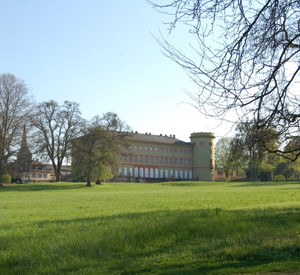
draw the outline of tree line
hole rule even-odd
[[[258,180],[267,181],[274,180],[274,177],[280,175],[287,180],[291,178],[299,180],[300,176],[300,162],[299,158],[295,160],[295,155],[299,153],[293,149],[299,148],[300,139],[293,139],[282,149],[285,153],[284,156],[274,153],[281,145],[275,128],[271,129],[267,127],[256,129],[256,122],[252,121],[246,120],[238,123],[235,129],[235,135],[232,137],[224,137],[219,139],[215,147],[215,153],[216,167],[224,170],[227,179],[232,172],[237,172],[241,174],[245,174],[247,179],[253,181]]]
[[[74,165],[74,175],[79,177],[87,179],[89,186],[91,180],[95,178],[100,179],[107,176],[107,173],[113,173],[109,170],[101,170],[95,171],[95,163],[102,167],[112,167],[116,165],[117,161],[113,154],[121,141],[122,135],[116,135],[112,138],[111,132],[128,132],[131,128],[117,116],[114,112],[108,112],[101,117],[97,115],[90,121],[85,120],[81,115],[78,102],[65,101],[62,105],[53,100],[48,101],[36,104],[30,96],[28,89],[24,81],[16,77],[12,74],[0,74],[0,186],[2,186],[2,180],[3,176],[11,171],[13,166],[17,160],[17,155],[20,149],[21,141],[26,128],[30,132],[29,138],[33,154],[52,164],[55,175],[56,181],[61,181],[61,169],[64,162],[71,158],[71,150],[77,152],[78,159],[81,159],[79,165]],[[80,137],[88,135],[90,137],[88,141]],[[91,152],[90,159],[86,159],[85,154]]]

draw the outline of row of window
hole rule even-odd
[[[170,170],[166,169],[151,168],[137,167],[133,168],[131,167],[120,167],[119,170],[119,175],[122,176],[129,176],[151,178],[159,178],[188,179],[192,179],[192,171],[171,169]]]
[[[201,147],[203,147],[207,144],[203,141],[202,141],[198,143],[200,144],[198,145]],[[197,143],[195,142],[193,142],[193,147],[196,147],[197,145]],[[213,146],[212,142],[209,142],[209,146],[212,147]]]
[[[139,151],[147,151],[164,152],[173,152],[178,153],[191,154],[192,150],[190,149],[177,148],[167,147],[148,146],[146,144],[145,146],[141,145],[124,145],[124,149],[134,150]],[[119,147],[121,148],[121,144]]]
[[[151,156],[145,155],[127,155],[123,154],[125,155],[120,155],[120,160],[124,163],[137,163],[144,164],[142,163],[148,164],[148,163],[152,164],[169,165],[176,165],[190,167],[192,166],[192,159],[183,158],[163,157],[155,156],[149,155]]]

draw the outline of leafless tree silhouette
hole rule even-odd
[[[189,93],[199,111],[209,116],[223,120],[229,120],[236,113],[239,119],[246,117],[255,120],[257,128],[267,127],[276,128],[283,146],[274,152],[284,155],[288,153],[295,158],[300,154],[300,147],[287,150],[286,145],[299,136],[300,102],[299,74],[300,66],[300,0],[251,0],[247,1],[237,0],[166,0],[164,5],[153,0],[149,2],[155,9],[169,17],[169,32],[176,32],[175,27],[180,24],[187,26],[189,32],[196,40],[196,45],[192,44],[191,48],[188,52],[184,52],[169,42],[165,35],[157,39],[163,49],[164,54],[182,67],[199,87],[198,93]]]

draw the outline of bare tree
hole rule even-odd
[[[38,105],[37,112],[32,120],[32,124],[36,131],[34,134],[34,138],[36,146],[36,153],[42,154],[51,161],[56,177],[56,181],[60,181],[61,177],[61,167],[65,158],[69,156],[71,148],[71,141],[80,134],[83,121],[81,115],[78,104],[74,102],[65,101],[63,105],[59,106],[57,102],[53,101],[48,101]]]
[[[285,145],[293,136],[299,136],[300,108],[299,76],[300,66],[300,0],[251,0],[247,1],[235,0],[215,0],[211,1],[197,0],[165,0],[166,4],[156,3],[161,1],[148,1],[154,8],[170,17],[169,31],[174,33],[177,24],[184,24],[194,39],[188,52],[183,51],[167,41],[165,36],[158,40],[163,49],[164,54],[183,68],[195,82],[200,90],[196,93],[189,93],[198,109],[206,115],[223,120],[229,120],[236,113],[239,118],[247,117],[256,121],[256,128],[269,127],[275,127]],[[273,151],[280,154],[288,153],[282,148]],[[300,147],[294,149],[294,155],[298,156],[300,152]]]
[[[17,78],[11,74],[2,74],[0,77],[0,185],[3,174],[7,172],[11,165],[13,159],[16,155],[18,149],[21,142],[23,128],[26,123],[28,123],[32,108],[32,104],[28,95],[28,90],[23,80]]]

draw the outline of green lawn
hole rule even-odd
[[[101,186],[85,187],[85,183],[58,183],[10,185],[0,189],[0,274],[155,274],[264,274],[286,272],[300,272],[300,183],[226,183],[186,182],[179,183],[144,184],[132,183],[105,183]]]

